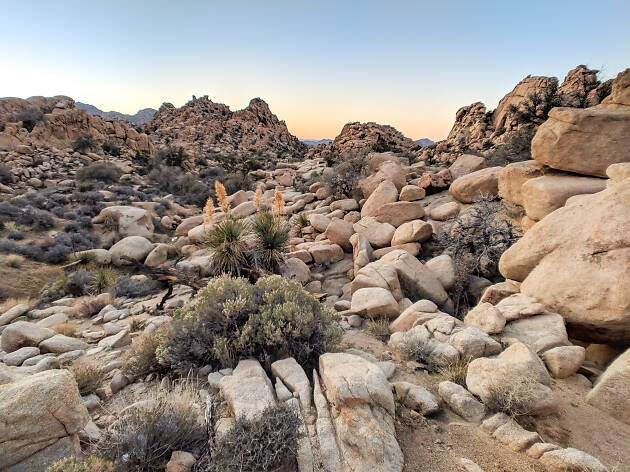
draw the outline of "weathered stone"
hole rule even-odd
[[[383,180],[370,195],[364,204],[361,210],[361,217],[375,217],[378,213],[378,211],[384,204],[396,202],[398,198],[398,190],[391,180]]]
[[[384,317],[389,318],[398,316],[399,312],[398,303],[391,293],[387,289],[379,287],[370,287],[366,288],[361,288],[354,292],[352,296],[351,311],[371,318]]]
[[[130,206],[111,206],[103,209],[98,216],[93,219],[93,223],[101,223],[110,218],[116,222],[119,233],[124,236],[137,236],[148,237],[153,234],[154,226],[151,217],[146,209]]]
[[[517,340],[528,345],[538,352],[542,352],[551,348],[559,346],[568,345],[568,337],[562,316],[555,313],[546,313],[509,322],[505,326],[502,333],[502,339],[507,340]]]
[[[372,246],[381,247],[390,245],[391,241],[396,229],[390,223],[380,223],[373,217],[364,217],[352,226],[356,233],[366,238]]]
[[[432,271],[445,289],[450,290],[454,285],[456,281],[455,269],[455,265],[450,255],[446,254],[443,254],[428,260],[425,264],[425,266]]]
[[[395,202],[382,205],[375,213],[376,220],[382,223],[388,223],[395,227],[397,227],[408,221],[417,220],[425,215],[424,206],[419,202],[404,202]]]
[[[293,392],[299,393],[299,399],[303,412],[309,412],[312,400],[310,383],[302,367],[291,357],[272,363],[271,368],[273,375],[281,379],[286,386]]]
[[[52,352],[53,353],[63,353],[76,350],[84,350],[88,348],[88,344],[81,340],[60,334],[57,334],[39,343],[39,347],[42,353]]]
[[[457,158],[453,164],[448,168],[454,180],[456,180],[461,177],[480,170],[486,168],[485,157],[468,154],[463,154]]]
[[[56,332],[47,328],[40,327],[35,324],[23,321],[17,321],[7,326],[2,332],[0,339],[0,345],[5,352],[10,353],[24,347],[36,347],[43,341],[55,335]]]
[[[350,223],[338,218],[333,218],[328,225],[324,233],[327,239],[333,243],[340,245],[343,249],[348,251],[352,249],[352,245],[350,241],[351,236],[355,233],[352,222]]]
[[[401,201],[416,201],[424,198],[426,194],[425,190],[414,185],[405,185],[400,192],[399,199]]]
[[[449,188],[449,192],[458,200],[465,203],[470,203],[478,201],[485,196],[497,195],[498,191],[498,177],[503,167],[490,167],[468,174],[453,181]]]
[[[7,366],[20,366],[26,360],[40,354],[39,348],[35,347],[23,347],[4,356],[3,361]]]
[[[575,374],[582,364],[585,357],[585,349],[580,346],[560,346],[547,350],[542,354],[542,358],[552,375],[557,378],[566,378]]]
[[[608,472],[608,470],[599,460],[584,452],[573,448],[553,450],[545,453],[541,456],[540,460],[549,472]]]
[[[437,400],[429,391],[423,387],[402,381],[394,383],[396,395],[402,404],[411,409],[419,411],[424,416],[431,415],[439,411],[439,404]]]
[[[476,423],[480,423],[483,419],[486,413],[486,409],[484,405],[477,400],[473,395],[462,386],[449,381],[442,381],[438,386],[438,393],[440,397],[454,412],[468,421]]]
[[[234,413],[236,418],[254,419],[260,415],[265,408],[275,403],[274,389],[269,379],[258,361],[254,360],[241,360],[233,371],[232,375],[228,375],[222,378],[219,383],[221,393]]]
[[[421,220],[416,220],[412,221],[409,221],[402,224],[396,229],[391,241],[392,246],[400,245],[411,242],[422,242],[430,238],[433,232],[432,226],[428,223]]]
[[[506,323],[506,319],[499,310],[489,303],[485,302],[479,304],[467,313],[464,319],[464,324],[467,326],[474,326],[479,328],[488,334],[496,334],[502,332],[503,329]]]
[[[620,420],[630,424],[630,348],[623,352],[606,370],[598,379],[594,387],[587,395],[587,402],[603,411]]]
[[[396,270],[388,265],[377,262],[373,262],[368,264],[357,272],[352,283],[352,291],[354,292],[362,288],[373,287],[380,287],[388,290],[397,301],[401,300],[403,297]]]
[[[503,168],[499,174],[498,187],[498,195],[503,199],[515,205],[523,206],[524,204],[522,189],[524,183],[532,179],[543,176],[546,172],[545,166],[533,160],[512,163]]]
[[[3,313],[0,317],[0,327],[10,323],[15,319],[23,315],[28,312],[30,307],[25,304],[16,304],[15,306]]]
[[[128,257],[142,263],[153,248],[153,244],[147,239],[141,236],[129,236],[119,241],[109,249],[112,258],[112,262],[116,265],[126,265],[130,264],[129,262],[124,260],[123,257]]]

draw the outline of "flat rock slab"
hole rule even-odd
[[[273,385],[260,364],[257,360],[241,360],[231,375],[227,375],[219,381],[219,385],[221,393],[234,413],[236,419],[254,419],[260,415],[266,408],[276,403]]]

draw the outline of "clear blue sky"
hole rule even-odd
[[[132,113],[143,107],[157,107],[166,100],[180,107],[194,94],[228,104],[233,110],[245,107],[251,98],[261,96],[297,136],[305,138],[334,137],[347,121],[374,121],[395,126],[410,137],[440,139],[449,132],[457,108],[481,100],[491,109],[526,74],[563,76],[578,63],[601,69],[603,78],[610,78],[630,65],[630,1],[470,1],[326,1],[244,1],[160,1],[54,1],[0,0],[0,45],[0,96],[67,95],[103,109]]]

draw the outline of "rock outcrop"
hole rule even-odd
[[[286,124],[271,112],[267,103],[259,98],[252,99],[246,108],[232,112],[227,105],[215,103],[206,96],[198,98],[194,98],[179,109],[169,103],[164,103],[146,126],[147,132],[158,146],[178,146],[185,150],[189,158],[194,158],[200,153],[221,154],[242,153],[261,154],[267,157],[292,156],[303,154],[308,148],[288,131]]]

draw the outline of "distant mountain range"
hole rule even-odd
[[[121,117],[134,125],[141,125],[150,122],[157,110],[151,108],[147,108],[140,110],[134,115],[125,114],[115,111],[103,111],[93,105],[77,102],[75,104],[76,108],[82,109],[91,115],[96,115],[107,118]]]
[[[334,141],[331,139],[309,140],[311,139],[301,139],[299,140],[308,146],[312,146],[314,147],[320,144],[329,144]]]
[[[434,141],[428,138],[423,138],[415,141],[417,144],[423,147],[432,145],[433,143],[434,145]]]

